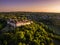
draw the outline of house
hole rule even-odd
[[[8,24],[14,27],[20,27],[18,26],[28,25],[34,22],[32,21],[27,20],[17,21],[13,19],[9,19],[8,21],[7,19],[7,24]]]

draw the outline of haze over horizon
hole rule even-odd
[[[59,12],[60,14],[60,0],[0,0],[0,12],[5,12],[18,11],[22,11],[35,12]]]

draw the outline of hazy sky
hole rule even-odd
[[[60,0],[0,0],[0,12],[4,12],[17,11],[29,11],[32,12],[30,11],[35,12],[60,12]]]

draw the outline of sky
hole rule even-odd
[[[60,14],[60,0],[0,0],[0,12],[6,12],[17,11],[21,11],[34,12],[59,12]]]

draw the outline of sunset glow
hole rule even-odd
[[[36,12],[60,12],[60,1],[58,0],[0,0],[0,12],[4,12],[17,11],[23,11]]]

